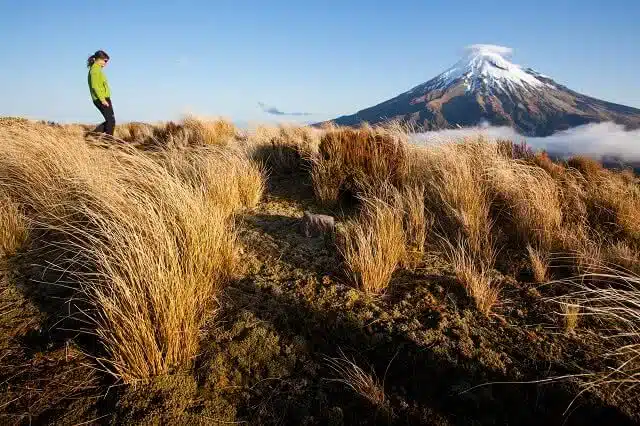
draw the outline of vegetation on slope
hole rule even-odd
[[[106,142],[89,134],[91,128],[9,120],[0,124],[0,253],[3,271],[0,286],[0,411],[9,423],[29,422],[71,424],[84,422],[209,424],[244,421],[254,424],[523,424],[537,417],[541,423],[596,423],[605,418],[620,422],[638,420],[638,278],[640,246],[638,180],[632,173],[607,170],[585,157],[558,164],[522,145],[473,139],[434,146],[412,146],[409,134],[397,126],[319,129],[284,127],[241,132],[225,121],[188,120],[154,125],[135,123],[119,126],[116,141]],[[335,215],[339,221],[336,235],[306,239],[295,230],[303,209]],[[565,419],[563,412],[578,394],[581,406]]]

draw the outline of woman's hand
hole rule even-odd
[[[102,100],[101,102],[105,107],[109,107],[110,106],[107,100]]]

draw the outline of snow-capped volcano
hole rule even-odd
[[[524,68],[511,62],[512,48],[494,45],[479,44],[466,47],[464,58],[436,77],[392,99],[352,115],[338,118],[334,122],[341,125],[356,125],[366,121],[373,124],[394,119],[411,123],[419,129],[427,130],[461,126],[472,126],[485,121],[495,125],[510,125],[525,135],[545,136],[575,126],[591,122],[612,121],[634,129],[640,127],[640,110],[591,98],[573,91],[555,82],[549,77],[528,68]]]

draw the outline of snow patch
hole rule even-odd
[[[498,91],[508,94],[512,92],[523,91],[531,92],[544,87],[554,88],[554,86],[540,80],[536,77],[544,77],[531,69],[524,69],[520,66],[511,62],[507,59],[512,55],[513,49],[503,46],[484,44],[474,44],[465,48],[466,56],[450,68],[435,78],[424,84],[414,88],[408,93],[425,92],[437,89],[445,89],[461,81],[467,92],[479,90],[487,91],[490,95]]]

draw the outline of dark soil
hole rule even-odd
[[[201,350],[192,368],[136,388],[121,386],[99,370],[84,352],[91,350],[68,331],[61,332],[56,324],[65,314],[45,309],[38,299],[13,281],[24,281],[4,272],[0,292],[0,424],[173,424],[332,425],[424,424],[431,425],[568,425],[635,424],[640,421],[634,404],[604,388],[577,396],[581,389],[576,379],[539,383],[526,383],[606,368],[598,355],[599,339],[585,327],[566,334],[561,318],[543,300],[540,286],[503,275],[502,304],[491,318],[480,315],[438,255],[429,255],[415,271],[398,271],[386,295],[371,298],[351,286],[341,272],[340,261],[331,243],[320,238],[304,238],[297,229],[303,210],[331,214],[315,205],[310,184],[306,175],[271,176],[267,198],[256,211],[237,218],[243,250],[239,277],[221,295],[221,315],[204,331]],[[385,394],[385,400],[374,404],[336,379],[326,359],[343,354],[377,379]]]

